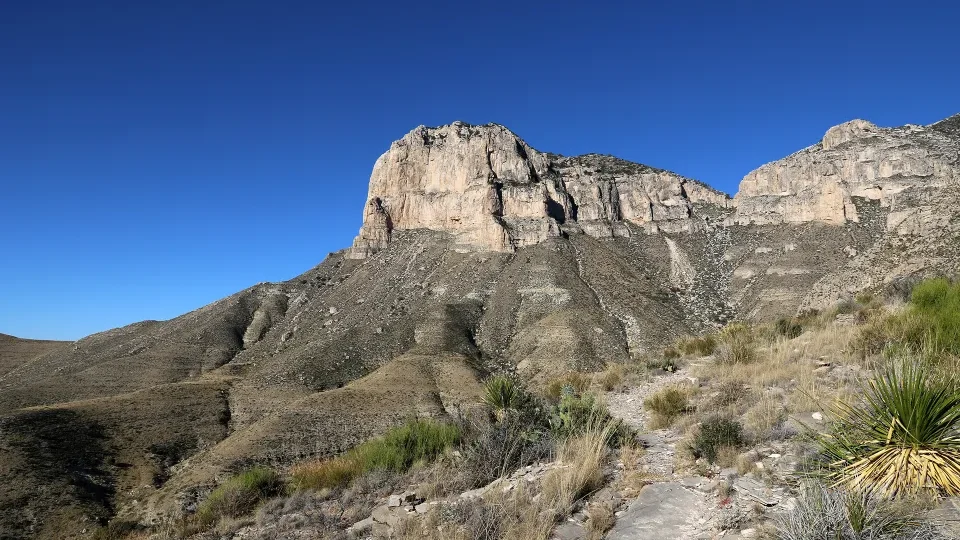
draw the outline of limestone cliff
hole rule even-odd
[[[508,252],[560,236],[568,229],[598,237],[630,236],[629,223],[651,232],[663,229],[671,231],[689,230],[697,225],[696,206],[702,203],[724,208],[729,204],[727,195],[673,173],[602,155],[566,157],[538,152],[505,127],[494,124],[475,126],[459,122],[436,128],[418,127],[396,142],[377,161],[372,172],[363,225],[348,256],[361,259],[387,246],[394,230],[428,229],[451,234],[460,250]]]
[[[904,225],[913,226],[910,218],[919,211],[915,196],[921,191],[937,190],[957,183],[960,179],[958,156],[960,140],[956,135],[957,116],[930,126],[909,125],[897,128],[882,128],[863,120],[855,120],[830,128],[820,142],[783,159],[762,166],[744,177],[734,199],[735,213],[727,222],[742,225],[820,222],[835,224],[860,221],[854,198],[877,201],[887,212],[887,228],[893,230]]]

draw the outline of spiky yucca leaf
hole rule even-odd
[[[952,495],[960,494],[960,392],[954,378],[931,377],[921,362],[902,361],[883,369],[863,388],[863,402],[854,405],[840,404],[834,412],[837,420],[832,433],[820,439],[825,454],[830,458],[830,474],[836,486],[858,489],[878,490],[888,495],[897,495],[931,488],[942,490]]]
[[[507,410],[514,410],[519,409],[524,405],[527,400],[527,394],[513,378],[505,375],[498,375],[492,377],[486,381],[483,398],[485,403],[492,409],[500,420]]]

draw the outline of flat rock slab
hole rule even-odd
[[[735,480],[733,486],[736,491],[749,498],[766,506],[773,506],[779,503],[781,499],[780,495],[769,488],[762,483],[750,478],[742,477]]]
[[[703,496],[686,489],[678,483],[670,482],[649,485],[642,490],[637,498],[619,518],[607,537],[610,540],[689,540],[699,538],[699,521],[704,512],[705,504]]]
[[[946,499],[934,510],[930,513],[930,517],[939,522],[943,525],[947,532],[954,534],[956,538],[960,538],[960,497],[952,497]]]

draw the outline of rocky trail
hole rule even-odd
[[[641,458],[640,467],[654,482],[641,490],[639,495],[616,514],[617,520],[607,537],[611,539],[689,540],[713,538],[709,532],[716,519],[717,508],[709,493],[718,487],[719,481],[698,477],[684,477],[675,471],[675,459],[681,434],[673,429],[649,430],[650,418],[643,406],[644,399],[662,389],[673,386],[696,384],[696,379],[688,375],[689,369],[682,369],[672,373],[668,373],[621,392],[610,392],[605,397],[610,412],[641,434],[639,438],[646,450]]]

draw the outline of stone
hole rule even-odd
[[[776,494],[769,488],[760,482],[754,479],[745,477],[742,477],[735,480],[732,487],[740,494],[765,506],[773,506],[779,503],[781,497]]]
[[[929,513],[929,517],[935,521],[941,523],[946,532],[951,533],[954,538],[960,538],[960,497],[948,497],[941,501],[937,507]]]
[[[636,500],[619,517],[616,523],[607,536],[608,540],[679,540],[692,537],[697,527],[696,522],[704,507],[702,496],[688,490],[678,483],[668,482],[646,486],[640,493]]]
[[[754,528],[748,528],[740,531],[740,536],[744,538],[759,538],[759,532]]]
[[[582,525],[573,521],[568,520],[558,525],[554,530],[552,538],[554,540],[584,540],[588,538],[588,533]]]
[[[433,502],[423,502],[418,504],[414,507],[414,511],[418,514],[425,514],[437,503]]]
[[[384,524],[391,528],[396,526],[400,521],[400,516],[391,510],[391,508],[386,505],[382,505],[375,508],[371,514],[371,517],[374,522]]]
[[[398,507],[402,505],[404,501],[399,495],[389,495],[387,506],[391,508]]]
[[[373,527],[375,522],[372,517],[368,517],[355,523],[346,529],[348,533],[354,535],[358,535],[363,533],[369,530]]]

